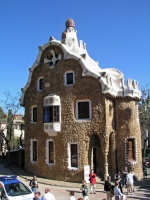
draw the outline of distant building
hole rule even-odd
[[[119,70],[111,68],[103,69],[88,55],[85,44],[82,40],[78,46],[77,34],[74,28],[75,24],[71,18],[66,21],[66,28],[62,35],[61,41],[56,40],[52,37],[44,46],[40,46],[37,58],[33,66],[29,69],[30,73],[26,85],[22,90],[21,104],[25,109],[25,168],[29,171],[33,173],[47,178],[77,182],[81,182],[83,179],[84,166],[89,165],[96,172],[98,176],[105,179],[109,175],[114,176],[117,171],[121,171],[127,166],[134,169],[135,174],[139,180],[143,177],[142,170],[141,137],[138,108],[138,104],[141,94],[138,88],[138,83],[128,78],[127,85],[124,84],[124,76]]]
[[[21,133],[21,124],[24,123],[23,116],[22,114],[16,114],[13,121],[14,135],[16,137],[20,137]],[[7,119],[8,115],[6,115],[6,119],[0,121],[0,129],[4,134],[6,138],[7,132]],[[5,141],[0,140],[0,152],[3,151],[4,153],[4,147]],[[24,130],[22,130],[22,139],[24,139]]]

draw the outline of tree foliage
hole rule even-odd
[[[7,146],[8,150],[13,150],[13,146],[14,132],[13,123],[14,117],[12,112],[9,108],[8,112],[7,123],[7,134],[5,139]]]
[[[4,115],[7,119],[7,124],[5,128],[6,130],[7,128],[7,133],[5,138],[6,146],[7,144],[7,149],[10,150],[14,149],[14,143],[16,143],[14,135],[14,131],[13,124],[15,117],[15,116],[21,107],[20,104],[19,100],[20,98],[20,93],[16,93],[18,94],[15,96],[11,95],[9,92],[5,92],[4,95],[5,95],[5,99],[1,101],[2,107],[3,109],[1,110],[0,108],[0,117],[3,116],[4,118]],[[21,136],[22,138],[22,133]],[[2,115],[1,114],[2,112]]]
[[[5,116],[5,114],[1,106],[0,109],[0,120],[4,120]]]
[[[143,128],[144,126],[144,129],[146,129],[150,130],[150,84],[146,84],[146,85],[142,87],[141,92],[142,92],[142,96],[141,101],[139,106],[140,116],[140,123]]]

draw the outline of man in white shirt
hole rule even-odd
[[[45,194],[43,196],[41,200],[55,200],[55,196],[51,193],[50,192],[50,188],[46,188],[45,190]]]
[[[133,184],[134,180],[133,179],[134,174],[131,170],[127,175],[126,177],[127,191],[127,195],[131,189],[131,194],[133,194]]]

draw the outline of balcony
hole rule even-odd
[[[57,132],[60,132],[61,130],[61,123],[59,122],[55,122],[53,123],[44,123],[44,132],[48,133],[49,136],[57,136]]]

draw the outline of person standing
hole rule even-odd
[[[41,200],[55,200],[55,196],[51,193],[50,192],[50,188],[47,187],[45,190],[45,194],[43,196]]]
[[[96,194],[95,190],[96,186],[96,174],[95,174],[93,169],[92,168],[90,175],[89,173],[90,187],[90,194]]]
[[[126,166],[123,171],[123,186],[126,186],[126,177],[128,173],[128,170]]]
[[[128,194],[130,190],[132,195],[133,193],[133,184],[134,180],[133,179],[134,174],[131,169],[130,171],[127,175],[126,178],[127,190],[127,194]]]
[[[86,184],[86,181],[84,180],[82,181],[82,185],[80,189],[81,191],[82,189],[82,195],[84,200],[89,200],[88,195],[88,188]]]
[[[111,183],[111,177],[109,176],[108,175],[107,179],[104,184],[104,191],[106,191],[107,199],[108,200],[112,200],[111,193],[112,184]]]
[[[121,183],[121,179],[120,172],[119,173],[115,175],[115,183],[118,182],[120,191],[121,191],[122,194],[123,192]]]
[[[31,188],[34,194],[37,190],[38,188],[38,182],[36,177],[35,175],[31,181]]]

